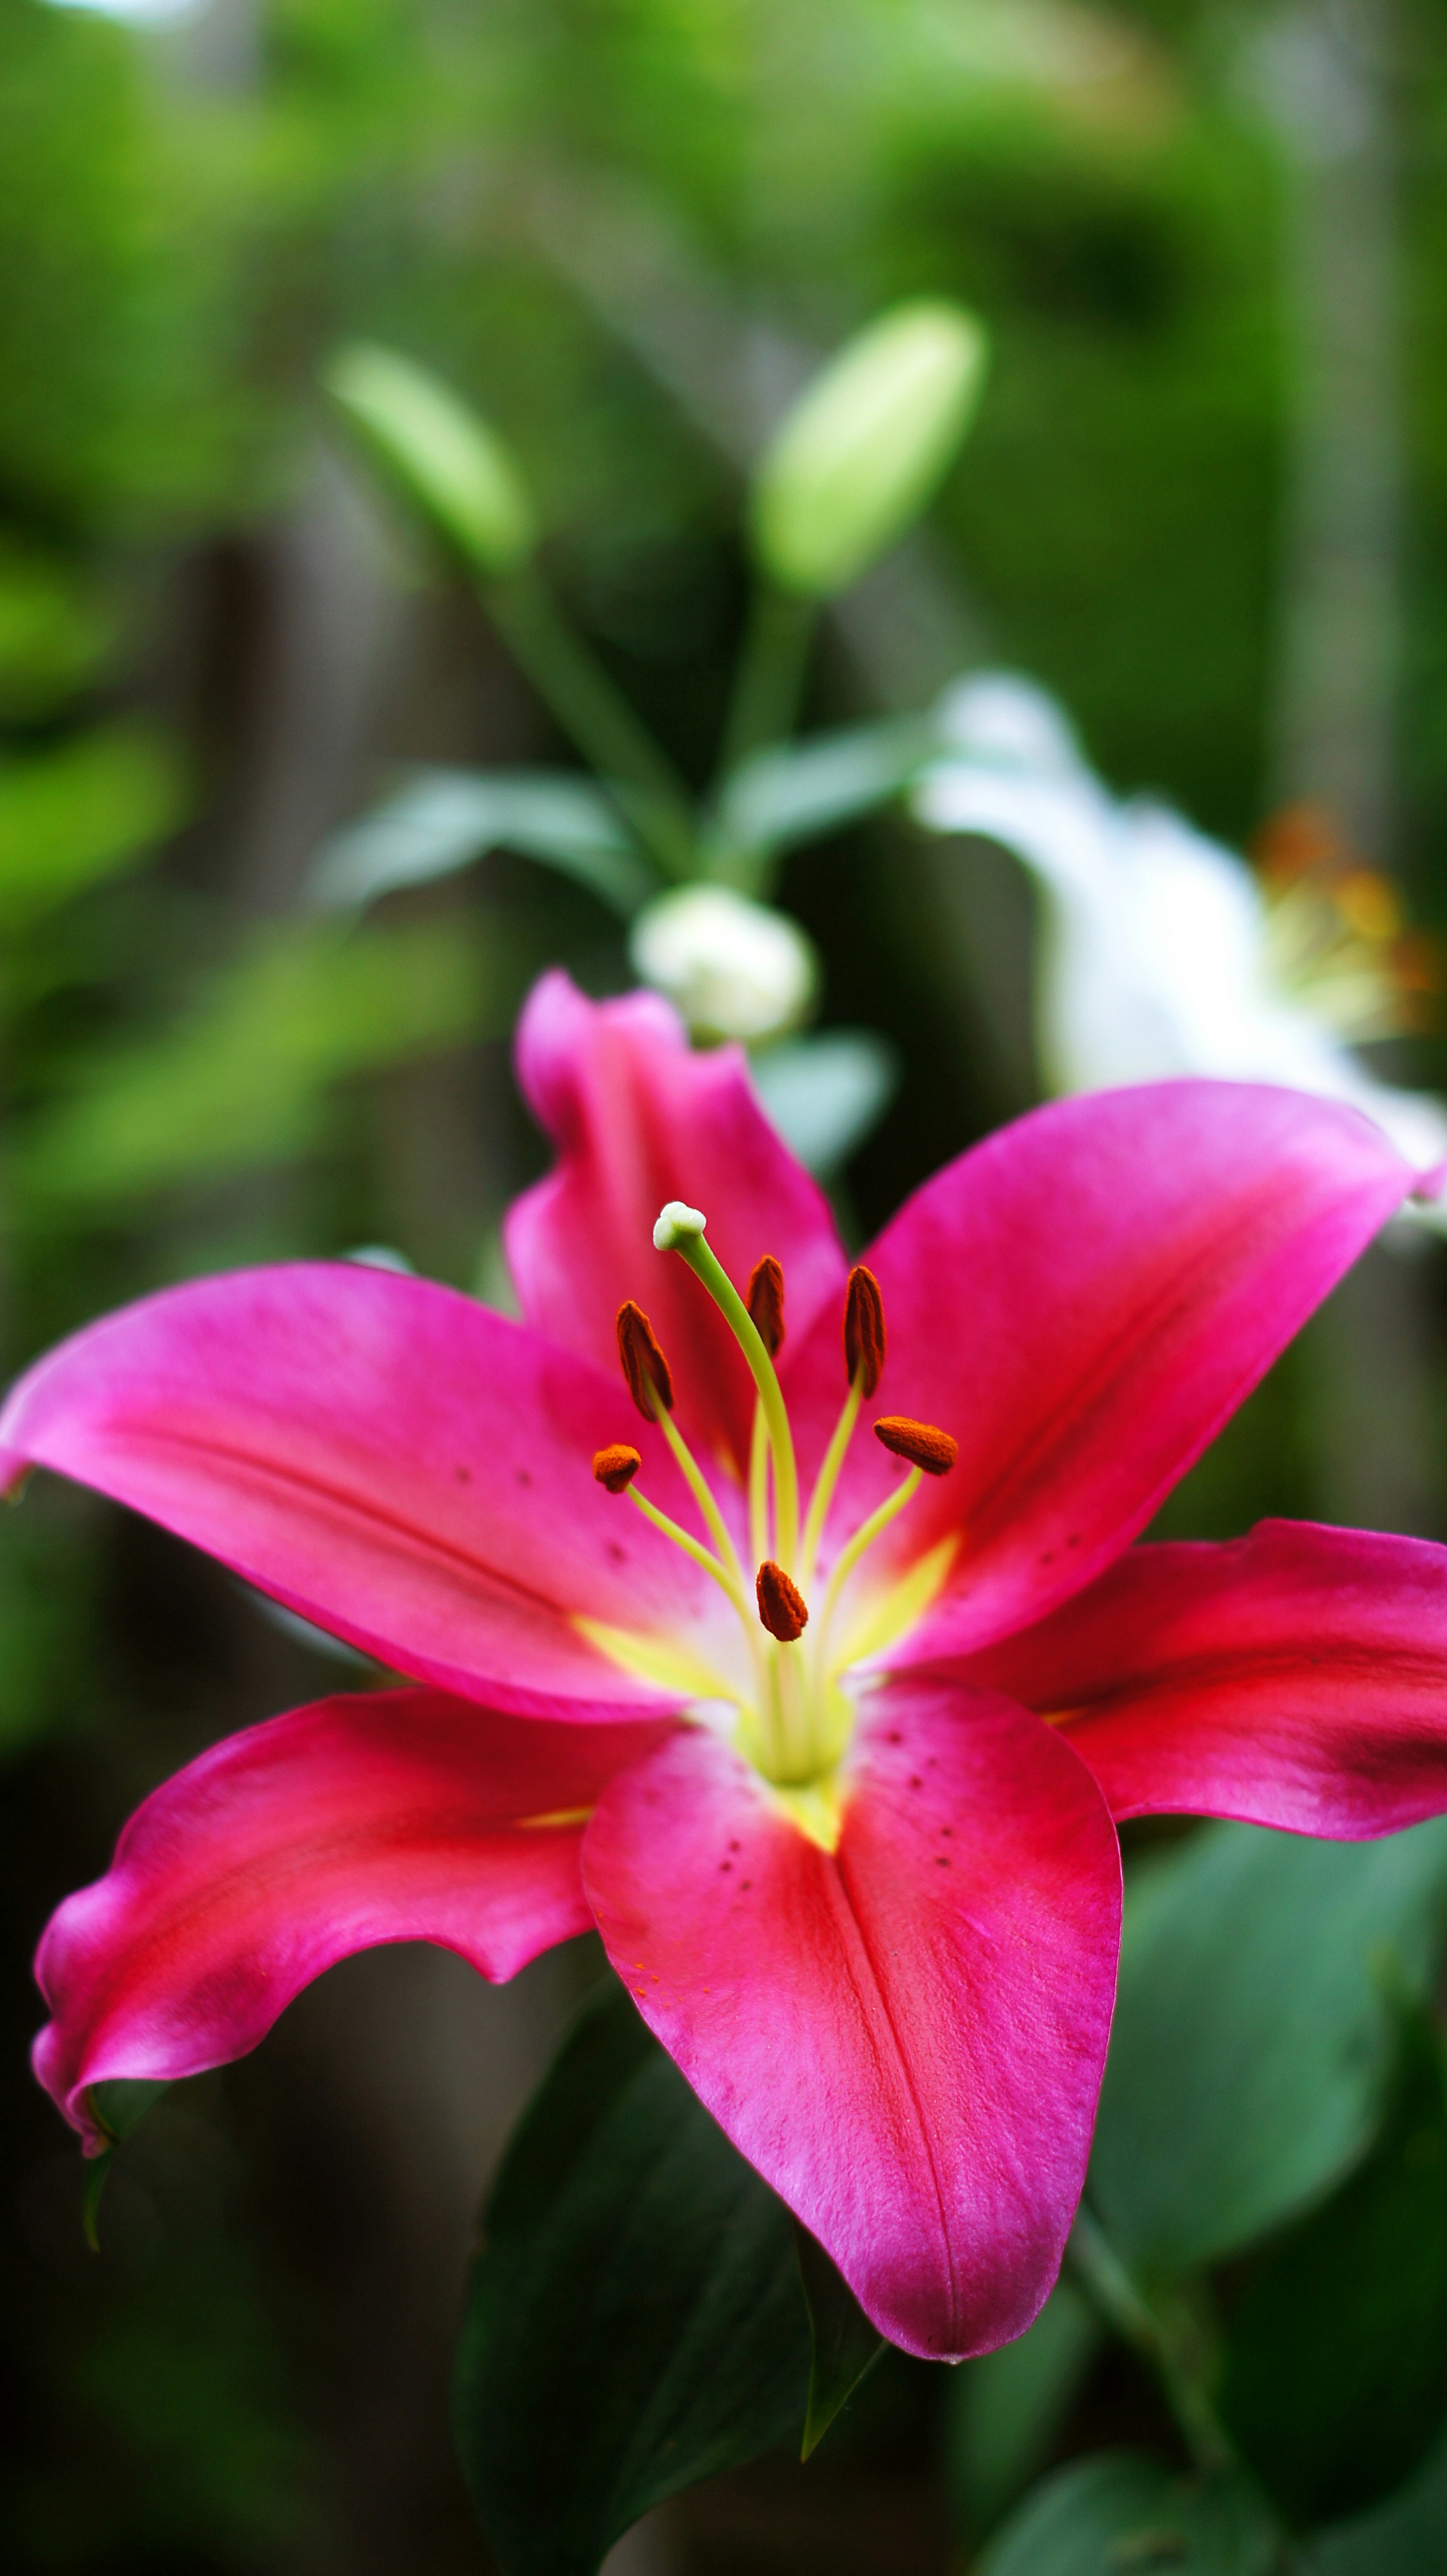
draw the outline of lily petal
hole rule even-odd
[[[837,1849],[826,1853],[719,1738],[686,1730],[605,1790],[584,1841],[583,1876],[609,1955],[653,2029],[726,2132],[827,2249],[881,2333],[925,2357],[964,2357],[1018,2335],[1035,2315],[1054,2280],[1082,2182],[1113,2004],[1121,1880],[1116,1839],[1095,1785],[1061,1739],[1007,1699],[936,1681],[905,1681],[871,1696],[852,1754]]]
[[[1116,1817],[1164,1811],[1225,1816],[1304,1833],[1355,1839],[1402,1829],[1447,1806],[1447,1549],[1421,1540],[1270,1521],[1229,1545],[1163,1544],[1134,1548],[1099,1582],[1047,1620],[973,1661],[970,1677],[1009,1691],[1060,1720],[1067,1739],[1095,1773]]]
[[[668,1695],[626,1674],[588,1643],[576,1620],[691,1643],[697,1654],[736,1653],[736,1623],[705,1575],[597,1487],[591,1456],[623,1429],[643,1452],[649,1492],[693,1527],[693,1507],[658,1432],[631,1416],[623,1389],[580,1360],[446,1288],[358,1264],[302,1264],[228,1275],[163,1292],[89,1327],[40,1362],[12,1391],[0,1419],[7,1482],[30,1461],[57,1469],[151,1516],[303,1615],[410,1675],[531,1717],[657,1711]]]
[[[955,1472],[929,1484],[865,1560],[840,1611],[840,1640],[886,1582],[953,1535],[958,1551],[934,1605],[889,1656],[891,1666],[944,1659],[1031,1622],[1094,1579],[1121,1552],[1412,1185],[1414,1176],[1381,1132],[1351,1108],[1279,1089],[1181,1081],[1057,1102],[990,1138],[918,1191],[865,1258],[881,1282],[890,1340],[878,1408],[940,1425],[960,1444]],[[837,1326],[827,1317],[784,1365],[785,1394],[816,1450],[838,1398]],[[877,1443],[864,1439],[852,1447],[830,1523],[827,1557],[898,1479]]]
[[[518,1028],[517,1065],[521,1089],[560,1153],[555,1172],[516,1202],[506,1218],[506,1248],[525,1317],[537,1330],[617,1373],[614,1319],[619,1304],[632,1297],[648,1312],[672,1369],[679,1420],[706,1459],[725,1456],[741,1475],[748,1459],[754,1392],[743,1356],[707,1294],[682,1262],[653,1248],[652,1229],[662,1205],[675,1198],[704,1209],[715,1254],[741,1289],[759,1257],[772,1253],[785,1268],[788,1331],[798,1334],[843,1285],[845,1264],[824,1197],[762,1114],[738,1047],[693,1053],[673,1008],[652,994],[593,1005],[558,971],[535,987]]]
[[[176,2078],[224,2063],[255,2046],[295,1994],[335,1960],[377,1943],[423,1939],[457,1951],[494,1982],[508,1978],[540,1951],[591,1927],[578,1866],[584,1817],[616,1768],[659,1744],[658,1726],[552,1726],[507,1718],[433,1691],[411,1690],[328,1699],[277,1718],[216,1745],[146,1799],[123,1831],[110,1872],[60,1906],[41,1941],[36,1971],[54,2017],[35,2043],[36,2073],[92,2148],[103,2142],[86,2097],[89,2086],[109,2078]]]

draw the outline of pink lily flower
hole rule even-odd
[[[36,2046],[39,2076],[95,2149],[97,2081],[187,2075],[249,2050],[308,1978],[364,1944],[426,1937],[497,1978],[594,1923],[645,2018],[723,2128],[826,2248],[881,2331],[917,2354],[963,2357],[1020,2333],[1052,2285],[1083,2181],[1113,2004],[1121,1892],[1116,1817],[1188,1809],[1342,1837],[1383,1833],[1447,1806],[1447,1550],[1405,1539],[1276,1524],[1230,1546],[1132,1545],[1162,1498],[1414,1183],[1384,1134],[1349,1107],[1280,1090],[1185,1081],[1055,1103],[986,1141],[915,1194],[851,1274],[820,1195],[762,1118],[737,1051],[697,1056],[656,997],[590,1005],[558,974],[536,988],[519,1031],[521,1084],[559,1150],[555,1171],[512,1209],[506,1236],[523,1323],[427,1282],[350,1265],[302,1264],[200,1281],[151,1297],[75,1336],[21,1380],[0,1419],[8,1482],[34,1461],[91,1484],[211,1552],[275,1598],[412,1678],[413,1687],[324,1700],[220,1743],[144,1802],[103,1879],[59,1907],[37,1961],[53,2018]]]

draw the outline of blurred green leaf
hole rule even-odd
[[[979,2562],[979,2576],[1151,2576],[1152,2571],[1170,2571],[1170,2576],[1270,2576],[1279,2565],[1277,2530],[1261,2501],[1243,2479],[1185,2477],[1142,2455],[1104,2452],[1058,2471],[1026,2501]]]
[[[800,2433],[809,2377],[809,2330],[788,2212],[724,2137],[614,1981],[585,2007],[514,2137],[484,2215],[484,2248],[473,2270],[454,2390],[454,2427],[461,2460],[489,2540],[506,2576],[592,2576],[616,2538],[663,2498]]]
[[[1398,2495],[1369,2513],[1318,2534],[1298,2552],[1293,2564],[1293,2576],[1442,2576],[1447,2518],[1447,2445],[1443,2443],[1423,2469]]]
[[[117,2150],[126,2141],[155,2102],[170,2087],[166,2080],[138,2079],[115,2079],[90,2087],[91,2109],[109,2142],[103,2151],[87,2161],[82,2214],[84,2233],[93,2251],[99,2251],[98,2221],[101,2202]]]
[[[971,423],[983,385],[987,351],[985,332],[975,317],[957,305],[924,299],[896,307],[859,332],[820,372],[785,418],[757,472],[752,498],[752,533],[757,559],[784,588],[826,598],[843,589],[906,530],[927,506]]]
[[[801,2456],[807,2460],[827,2429],[886,2346],[886,2341],[861,2309],[851,2290],[816,2239],[796,2221],[795,2241],[810,2323],[812,2355]]]
[[[37,1205],[100,1204],[187,1179],[283,1160],[314,1147],[323,1131],[327,1088],[341,1077],[502,1030],[514,995],[505,960],[466,925],[453,921],[355,929],[329,922],[270,928],[241,961],[212,978],[168,1037],[89,1057],[73,1076],[78,1094],[33,1121],[11,1157],[13,1182]]]
[[[1343,2175],[1366,2147],[1379,2114],[1392,2054],[1391,2017],[1373,1966],[1390,1950],[1411,1990],[1421,1992],[1437,1955],[1447,1870],[1447,1819],[1435,1819],[1403,1834],[1364,1844],[1326,1842],[1238,1825],[1206,1825],[1181,1848],[1130,1872],[1118,2002],[1090,2169],[1090,2197],[1119,2256],[1144,2276],[1181,2272],[1236,2251],[1290,2216]]]
[[[728,873],[730,854],[781,850],[825,835],[880,807],[903,792],[938,749],[938,739],[928,717],[904,717],[823,734],[786,748],[773,748],[754,754],[724,780],[708,837],[721,869]]]
[[[491,425],[448,386],[400,353],[360,342],[337,352],[324,375],[325,386],[363,445],[393,483],[469,563],[487,578],[515,570],[532,553],[537,533],[532,506],[514,458]]]
[[[658,889],[660,879],[632,842],[609,798],[585,779],[567,772],[478,772],[439,768],[423,771],[366,816],[332,836],[318,853],[311,871],[312,898],[323,907],[363,906],[388,892],[445,876],[499,848],[533,858],[585,886],[626,920]]]
[[[767,1115],[808,1170],[826,1175],[836,1170],[868,1135],[888,1106],[899,1081],[898,1058],[888,1040],[871,1031],[837,1030],[772,1046],[751,1059],[754,1085]]]
[[[1294,2521],[1310,2525],[1360,2511],[1403,2482],[1430,2448],[1447,2412],[1447,2072],[1441,2038],[1427,2011],[1404,2014],[1392,2094],[1382,2132],[1369,2158],[1334,2198],[1261,2255],[1230,2310],[1220,2411],[1241,2450]]]
[[[989,2530],[1044,2467],[1103,2336],[1093,2306],[1068,2277],[1062,2278],[1031,2327],[1018,2340],[963,2366],[950,2376],[948,2404],[948,2481],[958,2520],[967,2539]]]
[[[138,860],[181,821],[186,805],[180,764],[172,750],[154,735],[126,725],[89,733],[55,748],[0,762],[0,930],[14,932],[95,882]]]
[[[89,683],[115,644],[115,616],[67,564],[38,550],[0,539],[0,713],[8,720],[32,721],[61,707]]]

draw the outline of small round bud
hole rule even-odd
[[[936,1427],[905,1417],[882,1417],[874,1425],[875,1436],[885,1448],[933,1476],[944,1476],[955,1466],[959,1446],[953,1436]]]
[[[794,1642],[802,1633],[810,1615],[802,1596],[790,1578],[776,1562],[766,1559],[760,1565],[756,1580],[756,1595],[760,1620],[766,1630],[780,1642]]]
[[[777,1037],[794,1028],[807,1012],[819,985],[816,953],[801,928],[785,915],[721,885],[694,884],[664,893],[638,914],[630,934],[629,953],[636,973],[675,1004],[693,1035],[704,1040],[734,1039],[750,1043]]]
[[[678,1249],[683,1239],[700,1237],[705,1233],[707,1220],[704,1214],[680,1201],[666,1203],[657,1218],[653,1231],[654,1247],[661,1252]]]
[[[596,1480],[613,1496],[622,1493],[642,1466],[640,1453],[629,1444],[615,1443],[599,1450],[593,1458],[593,1473]]]

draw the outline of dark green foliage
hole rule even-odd
[[[1273,2576],[1279,2564],[1277,2535],[1271,2519],[1248,2481],[1233,2476],[1193,2477],[1168,2470],[1157,2461],[1128,2454],[1101,2453],[1056,2473],[1020,2508],[982,2560],[979,2576],[1167,2576]]]

